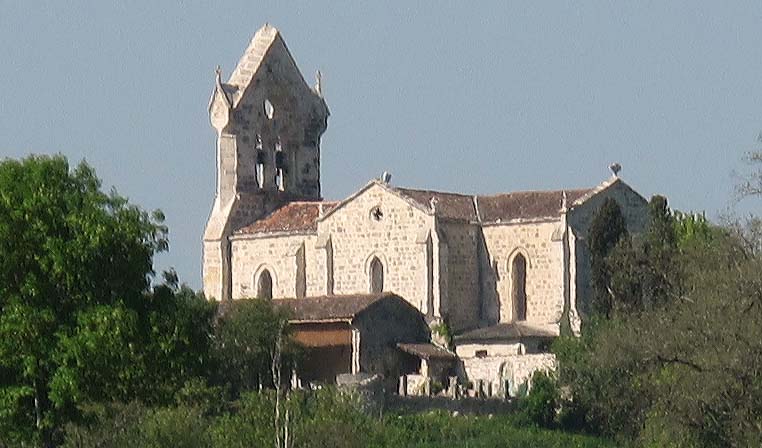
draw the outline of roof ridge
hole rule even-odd
[[[327,201],[317,200],[299,199],[301,200],[295,200],[289,201],[285,203],[280,207],[278,208],[281,208],[288,205],[295,204],[317,204],[324,203]]]
[[[592,187],[570,188],[553,189],[545,190],[540,189],[532,190],[520,190],[503,192],[480,194],[470,194],[436,190],[405,187],[398,187],[396,186],[391,188],[393,188],[399,191],[409,191],[425,193],[430,193],[451,195],[471,198],[475,197],[484,198],[514,194],[533,193],[552,193],[573,192],[586,192],[591,191],[597,188],[597,186]]]
[[[399,191],[410,191],[430,193],[441,194],[460,196],[470,198],[474,195],[463,193],[449,192],[437,190],[423,189],[412,188],[404,187],[391,187]]]
[[[583,188],[569,188],[563,189],[541,190],[522,190],[506,192],[488,194],[484,194],[476,195],[480,198],[487,198],[492,197],[509,195],[516,194],[539,193],[547,193],[580,192],[586,192],[594,190],[597,187],[587,187]]]
[[[259,30],[257,30],[244,51],[226,84],[236,86],[239,90],[246,87],[258,69],[269,50],[280,35],[279,31],[273,26],[266,22]]]

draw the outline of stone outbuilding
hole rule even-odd
[[[300,299],[274,299],[273,303],[288,310],[289,320],[294,340],[304,348],[304,359],[296,371],[301,379],[313,382],[333,383],[339,374],[355,373],[380,374],[383,378],[395,381],[402,374],[415,368],[416,364],[398,348],[399,344],[425,344],[429,339],[429,328],[420,312],[406,301],[393,293],[311,297]]]

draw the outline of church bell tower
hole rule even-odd
[[[203,276],[204,290],[207,297],[226,301],[231,295],[229,238],[235,230],[260,218],[286,202],[294,200],[321,200],[320,169],[320,139],[327,126],[329,111],[320,91],[319,77],[315,89],[308,86],[277,29],[266,24],[254,36],[227,82],[223,82],[221,70],[217,68],[214,88],[209,105],[210,121],[217,134],[217,177],[215,201],[204,235]]]

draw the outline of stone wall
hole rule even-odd
[[[313,261],[316,257],[315,241],[316,237],[312,235],[298,235],[288,235],[260,237],[248,237],[240,239],[233,239],[231,246],[232,276],[232,295],[234,299],[255,297],[257,293],[256,279],[263,269],[267,269],[272,277],[273,289],[273,298],[289,298],[303,296],[299,292],[299,284],[302,276],[298,275],[299,268],[305,269],[303,280],[307,285],[303,295],[314,295],[319,286],[315,279],[321,276],[314,271],[318,268]],[[302,260],[304,265],[300,267]]]
[[[433,227],[433,218],[379,185],[372,184],[353,199],[318,223],[318,234],[321,239],[330,237],[333,255],[333,285],[335,294],[364,293],[370,290],[369,265],[375,256],[383,264],[383,290],[396,293],[418,309],[422,309],[428,298],[427,246],[426,238]],[[370,214],[375,207],[383,215],[377,220]]]
[[[535,372],[540,370],[551,371],[556,369],[555,355],[548,353],[496,356],[480,358],[462,358],[465,375],[469,381],[474,382],[479,380],[491,383],[493,388],[501,388],[505,381],[510,381],[510,394],[515,395],[522,384],[527,383]]]
[[[429,341],[429,329],[423,317],[416,308],[405,301],[394,297],[390,297],[376,302],[355,317],[352,324],[359,332],[359,372],[381,374],[390,390],[394,390],[394,386],[400,375],[410,367],[406,361],[411,358],[396,347],[398,343],[420,343]]]
[[[642,232],[646,228],[648,221],[647,200],[623,182],[615,179],[609,181],[609,185],[597,194],[586,200],[580,205],[574,207],[569,213],[568,222],[578,235],[585,237],[594,217],[604,201],[608,198],[614,199],[622,210],[628,229],[632,233]]]
[[[477,357],[477,352],[486,352],[490,356],[494,357],[518,355],[525,351],[520,342],[516,342],[514,343],[500,343],[496,344],[482,343],[473,343],[457,344],[455,351],[459,358],[473,358]]]
[[[556,322],[560,319],[563,308],[564,285],[563,280],[563,247],[561,241],[553,241],[553,235],[561,224],[559,220],[533,223],[509,223],[484,226],[483,232],[487,250],[496,274],[497,313],[500,322],[513,322],[512,273],[513,261],[518,254],[523,255],[527,262],[526,277],[526,294],[527,300],[526,321],[537,324]]]
[[[446,254],[441,254],[446,267],[447,280],[446,285],[446,294],[443,298],[439,312],[447,321],[453,331],[459,331],[476,327],[479,323],[481,311],[481,295],[479,279],[479,255],[477,246],[480,236],[480,230],[478,226],[467,223],[447,221],[438,223],[440,234],[446,242],[447,248]]]

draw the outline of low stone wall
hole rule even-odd
[[[337,387],[340,392],[352,394],[357,398],[363,412],[372,415],[380,415],[384,411],[386,404],[387,392],[384,387],[383,377],[379,375],[361,374],[341,374],[337,376]]]
[[[481,381],[492,384],[493,390],[501,390],[507,381],[510,385],[509,394],[515,395],[522,384],[528,383],[535,371],[554,371],[556,366],[556,360],[554,354],[544,353],[531,354],[462,359],[463,367],[468,380],[474,383]]]

